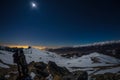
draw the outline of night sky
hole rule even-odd
[[[33,45],[54,46],[68,46],[82,44],[95,42],[102,41],[119,40],[120,38],[120,2],[119,2],[115,0],[0,0],[0,43],[3,44],[22,44]],[[34,8],[30,3],[34,2],[36,6]]]

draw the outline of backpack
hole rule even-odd
[[[19,58],[18,57],[18,53],[17,52],[13,54],[13,61],[14,63],[18,63]]]

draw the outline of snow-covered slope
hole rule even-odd
[[[60,61],[61,59],[63,59],[63,57],[60,56],[54,53],[51,52],[48,52],[48,51],[41,51],[38,49],[33,48],[28,50],[24,50],[26,57],[28,63],[32,61],[39,62],[39,61],[42,61],[46,63],[48,63],[49,61],[54,61],[54,62],[57,62]],[[64,59],[66,59],[64,58]]]
[[[57,63],[59,64],[57,65],[61,65],[58,63],[61,63],[63,60],[63,62],[67,59],[65,58],[64,58],[54,53],[45,51],[41,51],[38,49],[33,48],[29,49],[24,49],[24,52],[26,57],[27,63],[29,63],[33,61],[38,62],[42,61],[46,63],[50,62],[48,61],[53,61]],[[14,64],[13,61],[13,56],[12,58],[13,53],[12,52],[4,51],[0,50],[0,60],[5,63],[13,65]],[[0,67],[4,67],[6,65],[1,63],[0,66]]]
[[[82,57],[73,58],[67,59],[69,58],[62,57],[59,55],[51,52],[45,51],[41,51],[38,49],[33,48],[29,49],[24,49],[24,52],[26,57],[27,63],[29,63],[33,61],[37,62],[42,61],[46,63],[48,63],[48,61],[54,61],[57,65],[61,66],[65,66],[66,67],[70,70],[72,69],[69,67],[80,67],[89,68],[101,66],[108,66],[113,65],[120,64],[120,60],[113,57],[112,57],[105,55],[97,53],[97,52],[82,56]],[[0,60],[5,63],[9,64],[14,65],[13,60],[13,56],[12,58],[13,53],[12,52],[4,51],[0,50]],[[9,66],[4,64],[0,62],[0,67],[9,68]],[[96,59],[94,60],[98,62],[94,62],[93,58],[94,59]]]
[[[83,57],[74,58],[65,62],[65,64],[69,64],[69,67],[89,67],[102,66],[106,66],[115,64],[119,64],[120,62],[120,60],[113,57],[108,56],[106,55],[100,54],[96,52],[94,53],[90,53],[92,54],[81,56]],[[92,58],[97,59],[98,62],[94,63],[94,60],[93,62]]]
[[[1,60],[5,63],[9,64],[13,64],[13,60],[12,55],[13,53],[12,52],[4,51],[0,50],[0,60]]]

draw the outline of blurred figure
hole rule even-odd
[[[26,59],[24,54],[23,49],[19,50],[15,50],[17,51],[13,54],[13,59],[14,63],[16,63],[18,68],[19,76],[19,77],[24,76],[28,76],[28,69]]]

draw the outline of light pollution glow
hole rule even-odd
[[[19,48],[28,48],[30,46],[26,45],[5,45],[11,48],[16,48],[14,47]],[[36,48],[42,50],[46,49],[46,47],[42,46],[33,46],[31,47]]]

